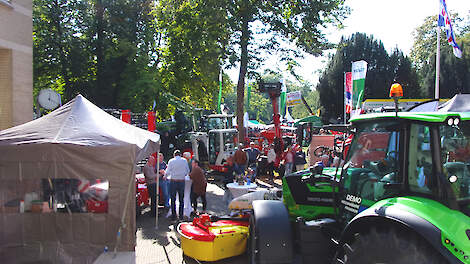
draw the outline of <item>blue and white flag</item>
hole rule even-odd
[[[462,52],[455,40],[455,37],[451,23],[450,15],[447,11],[445,0],[440,0],[440,10],[438,18],[438,26],[445,27],[446,34],[448,43],[453,47],[453,52],[456,57],[461,58],[462,56]]]

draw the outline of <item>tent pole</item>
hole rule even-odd
[[[159,183],[160,165],[159,156],[160,152],[157,152],[157,165],[156,169],[157,173],[156,182],[156,208],[155,225],[155,229],[158,229],[158,215],[159,197]]]
[[[437,31],[437,39],[436,58],[436,67],[435,86],[435,99],[439,99],[439,88],[440,90],[439,83],[440,65],[440,28],[438,24]]]

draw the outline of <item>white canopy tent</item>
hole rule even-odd
[[[0,202],[0,242],[0,258],[4,263],[40,261],[55,263],[92,263],[106,246],[111,250],[117,246],[117,251],[135,251],[135,163],[159,151],[160,139],[158,135],[125,123],[103,111],[79,94],[71,101],[47,115],[27,123],[0,132]],[[107,182],[109,187],[99,204],[103,213],[93,213],[86,198],[87,183]],[[59,191],[63,194],[71,192],[74,204],[80,204],[72,208],[72,201],[65,199],[65,212],[54,212],[53,204],[63,196],[58,195]],[[21,201],[33,197],[46,208],[31,207],[32,212],[20,213]],[[120,237],[116,235],[121,228]],[[69,187],[62,190],[63,186]]]

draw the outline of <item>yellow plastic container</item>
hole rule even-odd
[[[196,236],[188,235],[188,233],[184,234],[181,228],[185,229],[184,225],[194,225],[191,223],[179,223],[177,230],[181,237],[181,246],[184,254],[192,258],[202,261],[215,261],[243,254],[246,249],[247,238],[249,233],[249,229],[248,226],[219,223],[215,222],[215,226],[208,227],[209,232],[213,235],[213,241],[208,241],[205,239],[201,240]],[[190,227],[194,229],[196,227],[192,226]]]

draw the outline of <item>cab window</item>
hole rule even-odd
[[[470,121],[462,121],[459,125],[451,126],[445,124],[440,127],[441,156],[442,166],[445,177],[449,182],[458,202],[465,210],[470,211],[468,208],[470,203],[470,169],[469,171],[470,163]]]
[[[432,160],[430,130],[428,126],[417,124],[412,124],[410,127],[409,153],[408,174],[408,183],[410,191],[420,193],[431,194],[433,188],[431,179],[433,171],[432,170]]]
[[[401,135],[399,123],[395,122],[379,122],[363,124],[358,126],[348,155],[348,159],[343,168],[344,193],[355,196],[363,202],[371,204],[386,197],[394,194],[397,190],[396,188],[387,188],[386,185],[397,183],[402,180],[397,176],[400,175],[400,168],[399,164]]]

